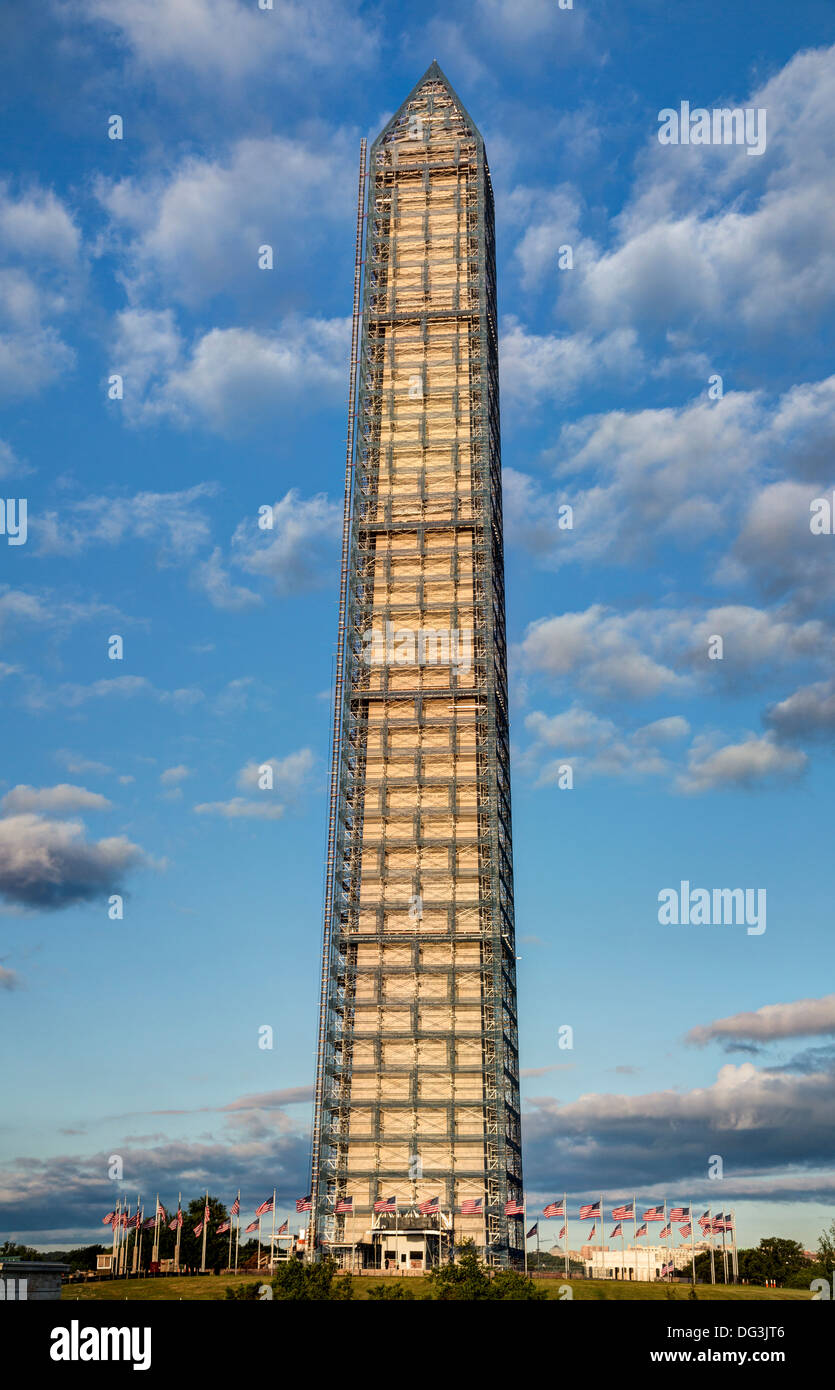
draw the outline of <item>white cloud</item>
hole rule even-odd
[[[234,562],[247,572],[270,580],[278,594],[285,595],[317,587],[326,581],[333,568],[335,545],[341,532],[342,509],[322,494],[303,500],[296,489],[292,489],[272,506],[272,528],[262,530],[255,519],[239,524],[233,538]]]
[[[147,861],[141,849],[122,836],[91,842],[84,840],[84,827],[80,821],[53,821],[34,814],[19,814],[0,819],[0,894],[12,904],[32,909],[56,910],[98,897],[105,906],[107,895],[118,890],[126,871]]]
[[[160,775],[160,782],[166,786],[174,786],[192,775],[192,770],[182,763],[164,770]]]
[[[368,65],[374,57],[377,45],[374,31],[357,15],[355,6],[334,0],[275,0],[271,10],[263,10],[239,0],[94,0],[76,0],[78,13],[115,31],[140,64],[170,80],[172,69],[179,83],[184,73],[193,73],[210,88],[219,81],[242,82],[264,72],[284,87],[335,66],[342,72]]]
[[[52,555],[73,555],[94,544],[119,545],[132,538],[158,543],[160,560],[170,563],[179,558],[188,559],[202,546],[209,542],[211,531],[209,519],[198,503],[217,494],[218,488],[212,483],[202,483],[178,492],[162,493],[142,492],[129,497],[92,496],[77,502],[68,502],[62,512],[48,511],[33,519],[33,529],[40,553]]]
[[[685,1040],[700,1047],[712,1040],[765,1042],[792,1037],[811,1035],[827,1035],[835,1033],[835,993],[826,996],[764,1006],[756,1010],[737,1014],[691,1029]]]
[[[298,792],[306,784],[315,762],[314,756],[310,748],[302,748],[280,759],[273,757],[265,759],[261,762],[252,761],[246,764],[238,774],[237,783],[240,790],[257,790],[262,767],[268,766],[272,769],[273,779],[273,788],[286,795]]]
[[[223,566],[221,549],[217,546],[208,558],[197,566],[193,573],[193,581],[196,587],[203,590],[214,607],[224,611],[236,612],[259,606],[263,601],[260,596],[251,590],[233,583],[228,572]]]
[[[355,139],[345,131],[321,130],[301,140],[278,135],[240,140],[214,159],[189,156],[171,171],[115,181],[100,180],[96,191],[111,220],[105,244],[120,255],[123,281],[134,303],[161,293],[167,301],[195,308],[215,295],[241,293],[260,298],[273,275],[286,277],[290,268],[326,248],[336,226],[341,227],[353,200],[356,156]],[[273,248],[274,272],[258,268],[258,249],[266,243]]]
[[[111,803],[105,796],[71,784],[60,784],[47,788],[40,789],[20,783],[5,794],[0,805],[5,813],[45,812],[59,815],[66,812],[110,809]]]
[[[675,770],[669,756],[669,747],[688,735],[690,726],[682,716],[669,716],[631,730],[619,729],[612,720],[601,717],[575,703],[560,714],[548,716],[538,711],[531,712],[525,719],[525,726],[534,738],[534,744],[521,756],[520,765],[535,772],[538,787],[557,783],[566,762],[583,777],[599,776],[639,778],[645,776],[669,776]]]
[[[799,688],[793,694],[771,706],[766,712],[764,718],[778,738],[795,739],[801,738],[830,740],[835,732],[835,678]]]
[[[76,355],[63,339],[56,324],[77,300],[82,280],[79,232],[69,212],[53,192],[34,186],[16,197],[8,182],[0,182],[0,255],[5,263],[0,273],[0,396],[12,399],[34,395],[73,367]]]
[[[741,742],[716,747],[714,738],[702,734],[694,740],[688,759],[688,768],[676,779],[679,789],[688,794],[698,794],[718,789],[735,788],[751,789],[764,784],[776,785],[797,779],[808,766],[808,758],[804,753],[780,746],[769,734],[761,737],[751,734]]]
[[[209,329],[187,350],[174,325],[171,310],[160,313],[128,309],[119,316],[114,366],[125,378],[125,416],[136,423],[167,418],[183,428],[195,422],[223,431],[271,411],[290,399],[298,409],[320,409],[323,399],[336,400],[344,388],[351,320],[332,320],[287,318],[279,330],[266,334],[243,328]]]

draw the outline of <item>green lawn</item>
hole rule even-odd
[[[62,1291],[62,1300],[99,1300],[114,1301],[135,1300],[223,1300],[226,1287],[259,1278],[261,1282],[266,1277],[236,1275],[129,1280],[110,1280],[88,1284],[65,1285]],[[688,1300],[689,1286],[616,1281],[570,1280],[574,1298],[580,1300],[655,1300],[669,1298],[677,1301]],[[697,1292],[699,1301],[810,1300],[810,1291],[770,1289],[753,1286],[698,1285]],[[384,1281],[366,1277],[354,1277],[353,1284],[355,1298],[368,1299],[368,1289]],[[559,1299],[563,1280],[537,1279],[537,1283],[544,1287],[550,1299]],[[419,1299],[424,1292],[426,1280],[417,1276],[404,1281]]]

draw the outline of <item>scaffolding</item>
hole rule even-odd
[[[351,1250],[352,1266],[379,1268],[386,1226],[374,1218],[374,1203],[394,1196],[404,1217],[424,1222],[426,1265],[453,1247],[470,1238],[491,1265],[517,1265],[524,1251],[521,1218],[505,1216],[505,1205],[522,1195],[501,495],[493,198],[483,140],[437,64],[433,64],[372,146],[367,189],[362,151],[359,212],[367,195],[359,341],[359,278],[355,292],[349,443],[314,1130],[310,1255]],[[435,1199],[439,1207],[434,1239],[418,1207]]]

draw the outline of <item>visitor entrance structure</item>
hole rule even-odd
[[[332,1254],[347,1267],[418,1271],[449,1258],[468,1239],[492,1266],[517,1266],[524,1257],[508,729],[493,195],[482,136],[435,62],[371,147],[368,173],[361,155],[345,509],[313,1150],[309,1258]]]

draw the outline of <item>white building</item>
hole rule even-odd
[[[670,1249],[664,1245],[628,1246],[621,1250],[603,1250],[585,1248],[582,1252],[587,1278],[621,1278],[650,1282],[661,1277],[662,1267],[672,1258],[677,1272],[689,1275],[691,1268],[691,1246],[687,1244]],[[704,1242],[696,1242],[692,1251],[696,1255],[709,1248]]]

